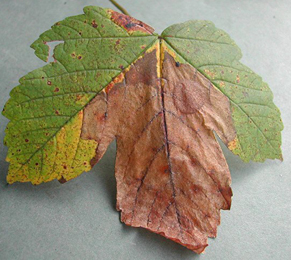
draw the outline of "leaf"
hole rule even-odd
[[[240,63],[241,54],[239,49],[226,33],[216,28],[210,21],[192,21],[171,26],[158,37],[151,27],[131,17],[98,7],[85,7],[85,14],[67,18],[57,23],[32,44],[37,56],[43,60],[47,60],[49,49],[46,42],[63,41],[54,50],[55,61],[28,74],[20,80],[20,85],[13,89],[11,96],[2,113],[11,120],[7,127],[5,141],[9,148],[7,159],[10,163],[8,182],[30,182],[37,184],[55,179],[64,182],[92,168],[102,157],[110,143],[115,139],[117,143],[116,169],[117,189],[117,210],[121,211],[121,220],[128,225],[145,228],[171,239],[198,253],[202,253],[207,245],[207,237],[215,237],[220,220],[219,209],[230,209],[232,192],[230,187],[231,179],[227,163],[213,132],[236,154],[244,160],[262,161],[266,159],[282,159],[280,147],[282,124],[279,111],[272,101],[272,94],[266,83],[248,68]]]

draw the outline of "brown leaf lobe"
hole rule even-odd
[[[158,64],[160,51],[165,51],[157,44],[155,48],[136,61],[125,74],[110,84],[107,88],[94,98],[84,111],[84,120],[82,138],[95,140],[99,143],[92,165],[96,163],[103,155],[109,143],[116,137],[117,143],[117,151],[115,173],[117,184],[117,210],[121,210],[121,220],[127,224],[136,227],[142,227],[171,239],[198,253],[202,252],[207,245],[207,237],[215,237],[220,220],[219,209],[230,209],[231,198],[230,177],[228,168],[220,147],[215,138],[212,130],[222,133],[226,140],[233,137],[227,135],[232,122],[228,120],[229,104],[224,102],[215,88],[193,68],[186,64],[177,64],[174,59],[166,51],[163,56],[162,64]],[[217,107],[223,105],[225,112],[209,116]],[[162,65],[163,80],[158,77],[158,65]]]

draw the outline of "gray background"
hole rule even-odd
[[[126,7],[131,15],[153,26],[158,33],[171,24],[191,19],[202,19],[211,20],[220,28],[228,32],[241,48],[244,55],[242,61],[262,76],[274,92],[274,101],[281,110],[285,128],[283,132],[283,148],[284,162],[267,160],[264,164],[258,163],[246,164],[223,148],[232,174],[233,202],[231,211],[222,211],[222,222],[216,239],[209,239],[209,246],[204,254],[200,256],[169,240],[145,230],[127,227],[119,222],[119,213],[115,211],[115,184],[114,173],[115,145],[111,145],[101,162],[91,171],[63,185],[56,181],[38,186],[23,184],[6,185],[5,176],[9,167],[5,160],[7,149],[3,144],[4,130],[8,120],[0,115],[0,259],[134,259],[291,259],[291,229],[290,218],[291,180],[290,167],[291,153],[287,150],[290,146],[291,120],[290,114],[291,50],[291,0],[234,1],[201,0],[191,1],[150,0],[132,1],[120,0],[121,4]],[[82,6],[95,5],[114,8],[108,1],[94,0],[0,0],[0,109],[2,109],[13,87],[17,85],[19,78],[34,69],[45,64],[36,58],[29,46],[39,35],[57,21],[69,16],[82,13]]]

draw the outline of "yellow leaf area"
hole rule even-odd
[[[61,179],[69,180],[76,177],[85,171],[88,171],[92,168],[90,164],[91,159],[94,157],[98,143],[94,140],[85,140],[81,138],[82,125],[83,121],[83,111],[79,111],[64,127],[61,128],[59,132],[46,143],[43,148],[38,150],[26,164],[19,164],[16,159],[7,157],[7,160],[10,164],[9,173],[7,177],[7,181],[10,185],[15,182],[30,182],[34,184],[38,184],[56,179],[60,180]]]

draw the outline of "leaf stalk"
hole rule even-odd
[[[130,15],[129,14],[125,8],[124,8],[114,0],[109,0],[112,4],[124,14],[126,15]]]

